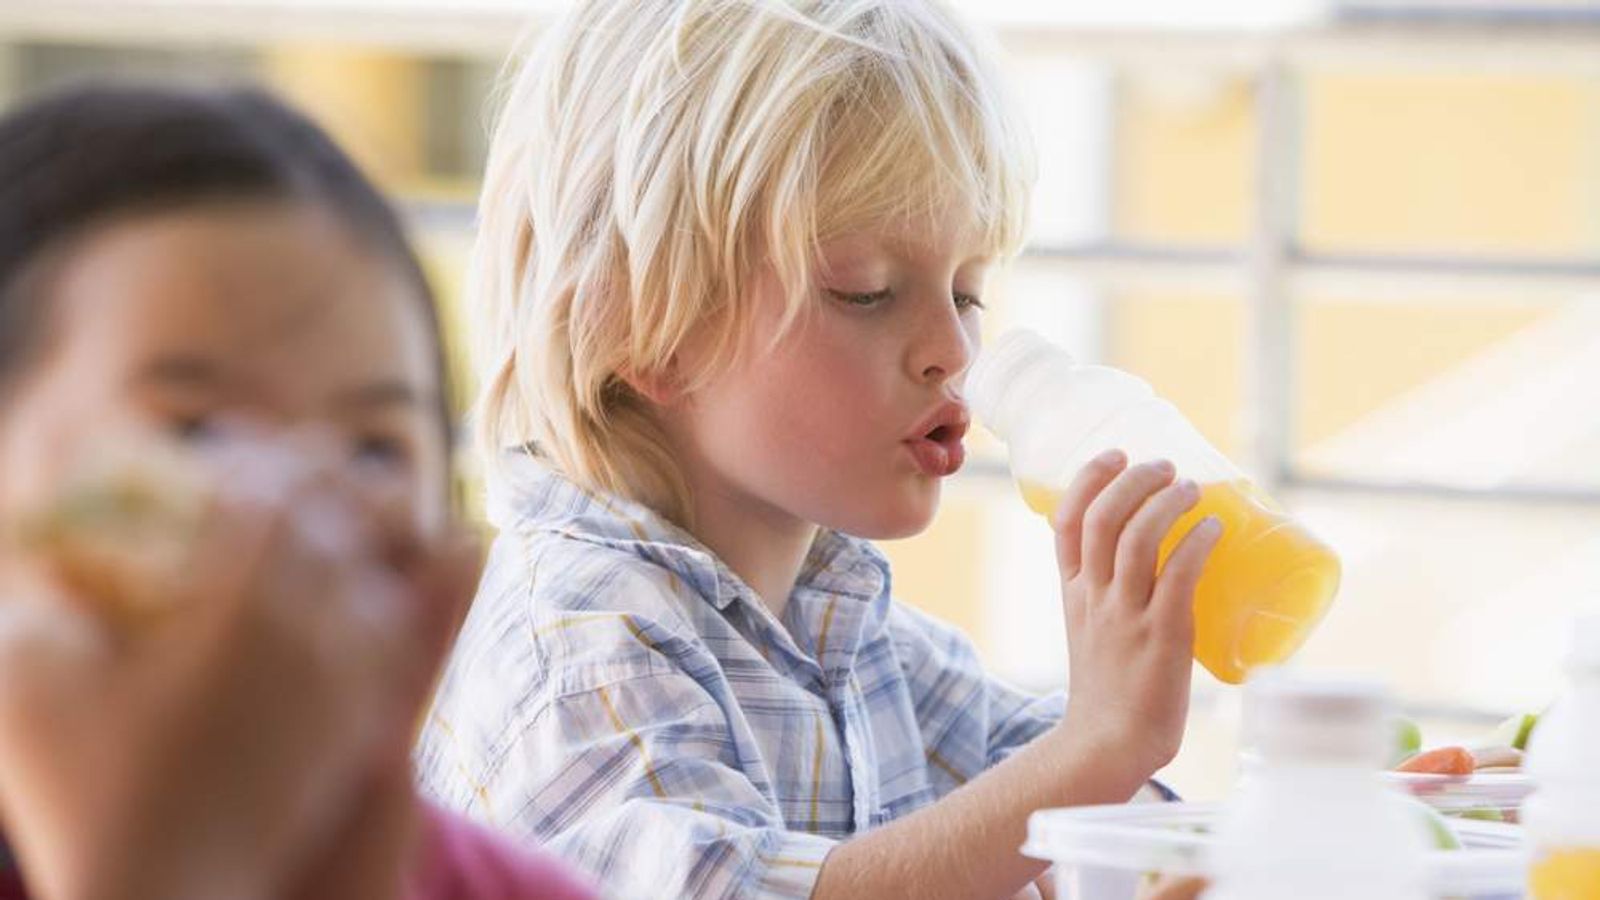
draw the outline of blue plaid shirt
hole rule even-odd
[[[825,531],[817,537],[780,620],[701,543],[644,507],[587,492],[530,458],[518,457],[506,482],[491,498],[491,517],[501,532],[422,734],[416,756],[422,788],[440,802],[514,835],[543,843],[598,879],[608,897],[806,897],[828,852],[837,842],[931,804],[1046,730],[1063,714],[1063,696],[1033,698],[987,675],[961,633],[891,599],[889,566],[868,542]]]

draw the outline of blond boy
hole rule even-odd
[[[1057,522],[1073,696],[1028,697],[985,674],[965,637],[892,599],[889,566],[867,540],[913,535],[933,518],[942,480],[960,468],[968,419],[960,385],[976,349],[986,276],[1021,245],[1031,159],[994,73],[992,51],[932,0],[589,0],[553,25],[510,89],[491,152],[471,296],[483,390],[476,413],[500,538],[417,752],[422,782],[438,799],[515,833],[539,838],[625,897],[1007,897],[1034,890],[1044,865],[1019,855],[1029,813],[1043,807],[1128,800],[1179,748],[1186,713],[1193,585],[1220,528],[1199,525],[1156,579],[1159,540],[1198,495],[1164,463],[1128,467],[1119,454],[1095,461],[1070,490]]]

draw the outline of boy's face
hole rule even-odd
[[[668,405],[664,413],[694,492],[718,492],[718,509],[731,507],[764,518],[787,518],[873,539],[903,537],[925,529],[937,509],[941,480],[960,468],[968,419],[960,388],[979,343],[979,309],[990,261],[972,230],[929,219],[914,227],[849,234],[823,244],[816,292],[790,331],[772,347],[784,308],[782,289],[770,272],[755,284],[757,311],[743,360],[699,390]]]
[[[70,470],[101,442],[151,435],[172,438],[197,450],[234,423],[263,433],[314,432],[346,460],[353,482],[428,533],[446,519],[447,449],[437,421],[438,383],[431,332],[415,292],[395,266],[359,245],[341,226],[320,211],[288,204],[249,204],[137,216],[103,226],[76,243],[43,288],[51,292],[44,353],[20,378],[0,426],[0,516],[10,518],[49,502]]]

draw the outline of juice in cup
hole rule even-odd
[[[1536,858],[1530,870],[1528,884],[1530,900],[1577,900],[1600,897],[1600,848],[1571,848],[1546,851]]]
[[[1121,448],[1135,463],[1158,458],[1172,459],[1180,474],[1201,485],[1200,502],[1176,524],[1161,546],[1158,565],[1162,565],[1184,535],[1205,516],[1216,516],[1224,531],[1206,566],[1195,595],[1195,658],[1220,680],[1237,685],[1255,667],[1283,662],[1299,648],[1327,611],[1338,588],[1341,568],[1336,554],[1262,492],[1190,426],[1172,405],[1155,396],[1147,384],[1132,376],[1107,367],[1077,365],[1068,354],[1028,331],[1007,333],[982,354],[967,379],[967,392],[977,416],[1009,445],[1011,470],[1030,509],[1052,517],[1066,487],[1088,461],[1106,449]]]

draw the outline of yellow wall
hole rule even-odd
[[[329,130],[374,179],[387,189],[403,189],[422,177],[427,146],[424,137],[424,67],[415,57],[366,49],[323,45],[283,45],[267,49],[263,57],[264,78]]]
[[[1148,380],[1154,389],[1179,407],[1196,427],[1224,453],[1237,454],[1243,450],[1241,424],[1245,329],[1244,305],[1237,298],[1212,295],[1118,294],[1112,304],[1106,358]]]
[[[983,618],[980,606],[983,580],[986,492],[947,487],[940,512],[933,526],[921,535],[907,540],[882,542],[878,545],[890,560],[896,597],[956,626],[981,643],[983,639]]]
[[[1333,249],[1378,249],[1442,253],[1480,252],[1531,255],[1575,254],[1600,248],[1600,83],[1513,74],[1447,74],[1386,77],[1380,74],[1338,74],[1310,79],[1306,93],[1305,239],[1310,246]]]
[[[1317,250],[1532,257],[1593,255],[1600,246],[1600,83],[1522,75],[1427,74],[1402,77],[1344,73],[1313,78],[1307,82],[1303,222],[1305,244]],[[1304,444],[1327,438],[1395,397],[1477,355],[1538,319],[1542,311],[1510,296],[1502,305],[1453,302],[1447,296],[1399,304],[1332,298],[1297,308],[1297,443]]]
[[[1251,193],[1254,161],[1253,91],[1249,82],[1239,78],[1178,73],[1159,78],[1123,78],[1117,88],[1116,145],[1112,165],[1116,185],[1112,217],[1119,236],[1136,241],[1231,246],[1244,242],[1253,226]]]
[[[1600,249],[1600,83],[1515,75],[1338,73],[1305,78],[1303,95],[1302,242],[1313,251],[1549,256],[1591,254]],[[1196,80],[1187,91],[1159,82],[1131,82],[1121,90],[1116,220],[1125,238],[1234,244],[1248,234],[1254,116],[1246,83]],[[1299,445],[1327,438],[1385,403],[1481,352],[1541,315],[1512,296],[1501,306],[1420,297],[1416,303],[1370,303],[1358,298],[1327,297],[1296,305],[1296,440]],[[1114,309],[1109,359],[1147,377],[1191,416],[1210,437],[1228,446],[1238,419],[1242,306],[1219,297],[1207,302],[1175,295],[1136,297]]]
[[[1294,436],[1295,447],[1304,447],[1331,437],[1410,389],[1420,386],[1440,373],[1491,348],[1517,330],[1537,321],[1542,311],[1524,304],[1466,305],[1433,302],[1404,305],[1328,299],[1299,307],[1295,341],[1297,379]]]

